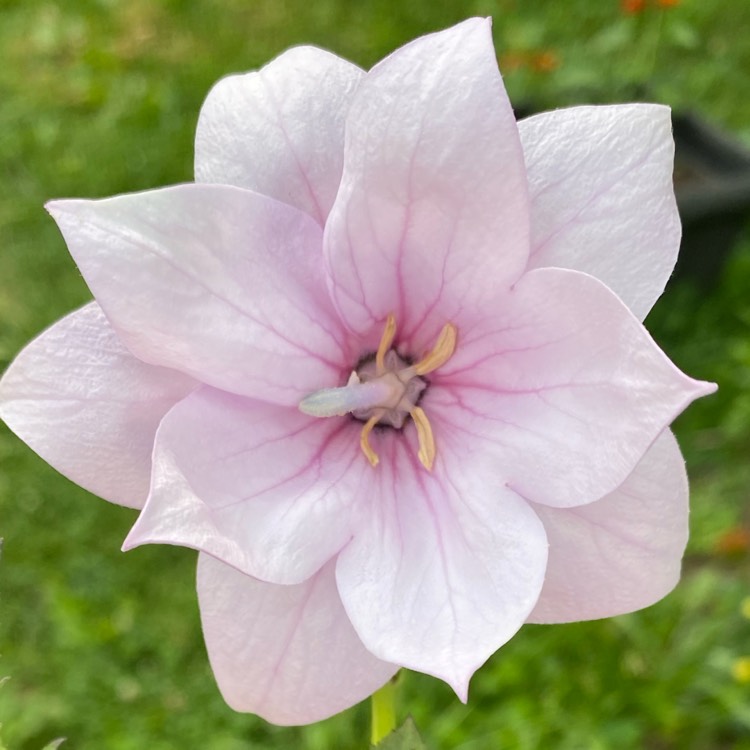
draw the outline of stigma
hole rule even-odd
[[[344,386],[322,389],[306,396],[299,404],[301,412],[317,417],[332,417],[350,414],[364,423],[360,433],[360,446],[363,453],[374,468],[379,462],[379,457],[370,444],[369,437],[375,427],[380,425],[401,429],[410,417],[416,426],[419,446],[418,459],[427,470],[431,470],[436,456],[436,448],[432,429],[426,413],[418,404],[428,384],[423,377],[436,370],[448,361],[456,350],[457,330],[451,322],[444,326],[432,350],[415,363],[401,356],[393,347],[396,331],[396,317],[391,313],[387,319],[376,354],[360,361]]]

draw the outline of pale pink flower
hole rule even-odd
[[[443,678],[465,700],[471,674],[526,622],[559,622],[615,615],[652,604],[676,585],[687,532],[687,486],[683,460],[667,426],[690,401],[714,389],[682,374],[657,347],[640,322],[661,293],[675,263],[681,233],[671,183],[673,148],[668,109],[642,104],[560,110],[516,123],[497,69],[488,20],[474,19],[406,45],[368,72],[310,46],[289,50],[257,73],[228,77],[213,88],[201,112],[196,141],[196,183],[98,201],[58,200],[48,206],[97,301],[63,319],[22,351],[1,382],[2,417],[15,432],[62,473],[110,501],[143,509],[125,544],[170,543],[199,548],[198,591],[208,653],[227,703],[283,724],[317,721],[363,699],[404,666]]]

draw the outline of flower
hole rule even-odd
[[[642,13],[646,8],[646,0],[620,0],[621,10],[626,14],[632,15]],[[664,8],[670,8],[679,5],[680,0],[656,0],[655,4],[659,7]]]
[[[560,60],[557,54],[552,50],[543,50],[532,57],[532,67],[536,72],[549,73],[555,71],[560,65]]]
[[[636,14],[642,12],[645,8],[646,0],[621,0],[621,7],[623,11],[627,14]]]
[[[641,104],[559,110],[516,123],[496,66],[489,21],[472,19],[402,47],[368,72],[310,46],[289,50],[258,72],[225,78],[210,93],[200,114],[196,140],[196,183],[107,199],[53,201],[48,207],[97,301],[61,320],[21,352],[0,383],[1,416],[22,439],[68,477],[111,501],[143,509],[124,546],[161,542],[198,548],[198,592],[208,655],[227,703],[281,724],[312,722],[346,708],[378,688],[403,665],[449,682],[464,701],[472,673],[524,624],[605,617],[647,606],[676,585],[687,532],[687,487],[683,461],[667,425],[690,401],[714,389],[681,373],[658,348],[640,322],[661,293],[675,263],[681,233],[671,183],[673,149],[668,108]]]

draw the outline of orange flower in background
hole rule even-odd
[[[743,526],[739,526],[728,530],[717,540],[715,547],[715,551],[719,554],[731,556],[743,554],[750,550],[750,528]]]
[[[531,65],[532,69],[538,72],[543,72],[547,73],[556,70],[560,65],[560,60],[558,55],[552,50],[545,50],[534,55],[531,61]]]
[[[621,8],[624,13],[630,14],[634,14],[642,12],[645,8],[646,3],[645,0],[621,0]]]
[[[523,68],[526,64],[526,56],[524,52],[510,51],[500,55],[498,59],[499,67],[507,73]]]
[[[620,0],[620,7],[623,12],[630,15],[641,13],[646,9],[647,1],[645,0]],[[668,8],[675,7],[680,4],[680,0],[654,0],[655,4],[656,5],[661,8]]]
[[[499,56],[498,60],[500,68],[508,73],[522,69],[528,69],[535,72],[546,73],[552,72],[560,67],[561,63],[559,55],[553,50],[547,49],[536,51],[528,51],[520,50],[507,52]]]

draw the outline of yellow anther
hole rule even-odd
[[[361,449],[373,467],[377,466],[379,462],[379,457],[372,448],[369,442],[369,436],[375,425],[379,422],[383,412],[379,410],[369,418],[362,428],[360,436],[360,445]]]
[[[418,375],[425,375],[439,368],[449,360],[455,351],[457,339],[457,328],[452,324],[448,323],[443,328],[433,349],[421,360],[410,368]]]
[[[435,440],[430,423],[424,410],[415,404],[427,384],[417,378],[436,370],[448,361],[455,351],[457,342],[457,328],[450,322],[443,327],[432,350],[414,365],[409,365],[392,348],[396,332],[396,316],[391,313],[387,317],[383,333],[375,356],[373,373],[372,360],[368,361],[360,371],[352,373],[346,387],[335,389],[325,389],[304,399],[300,407],[304,413],[322,416],[337,414],[335,398],[341,392],[358,388],[381,388],[382,392],[367,403],[362,404],[352,396],[343,406],[358,418],[367,419],[360,431],[360,449],[374,468],[379,464],[379,457],[370,444],[370,435],[376,425],[382,421],[388,426],[401,429],[406,413],[410,415],[416,425],[418,440],[418,459],[428,471],[432,470],[436,456]],[[333,407],[328,404],[329,395],[334,399]],[[392,352],[387,364],[385,359]]]
[[[429,472],[432,468],[436,454],[436,450],[434,438],[430,423],[423,409],[416,405],[411,411],[411,416],[417,428],[419,448],[418,453],[419,460]]]
[[[396,330],[396,322],[395,317],[392,313],[388,315],[385,327],[379,345],[376,355],[376,370],[379,375],[383,373],[385,369],[384,359],[386,354],[390,349],[394,339]]]

